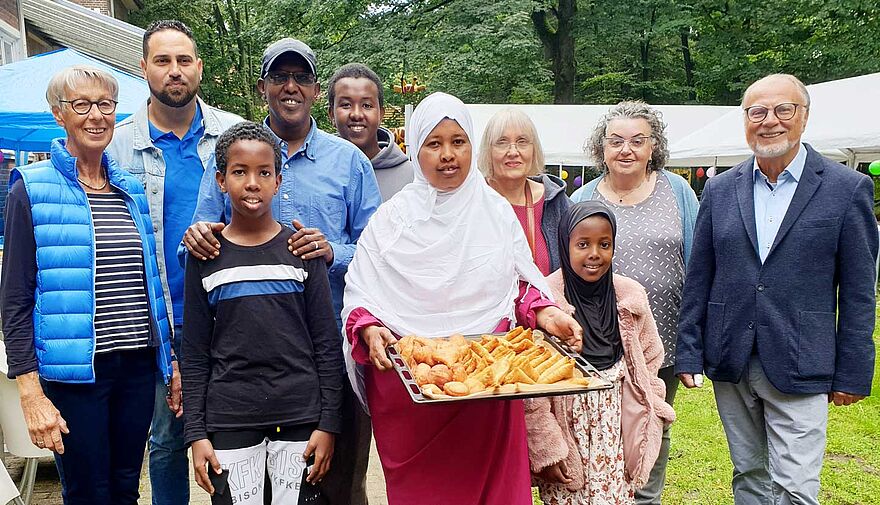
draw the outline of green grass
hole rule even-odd
[[[725,437],[715,404],[711,385],[708,381],[702,389],[686,390],[682,386],[677,395],[675,407],[678,419],[672,428],[672,443],[663,503],[667,505],[733,505],[733,500],[730,485],[732,470]],[[880,359],[875,366],[872,396],[852,406],[844,407],[830,406],[826,454],[821,479],[820,501],[824,505],[861,505],[880,504]],[[880,327],[874,333],[875,345],[880,341]]]

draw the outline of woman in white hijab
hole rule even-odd
[[[532,501],[523,406],[521,401],[484,400],[442,405],[417,405],[412,403],[385,355],[385,347],[395,342],[395,336],[414,334],[429,337],[504,331],[517,324],[540,326],[579,349],[582,336],[580,326],[551,301],[546,281],[533,262],[526,238],[509,204],[485,183],[475,166],[471,141],[473,135],[471,119],[463,103],[453,96],[435,92],[415,109],[406,135],[411,141],[415,180],[378,209],[361,236],[347,275],[343,315],[348,339],[347,358],[357,363],[364,381],[359,388],[371,411],[375,440],[384,468],[389,504],[431,503],[436,504],[530,505]]]

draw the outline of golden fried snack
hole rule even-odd
[[[424,395],[431,397],[435,397],[439,395],[443,394],[443,390],[441,390],[436,384],[431,383],[421,386],[421,390]]]
[[[467,379],[468,373],[465,365],[461,363],[454,363],[451,368],[453,375],[453,381],[461,382],[463,383]]]
[[[472,394],[484,391],[486,388],[485,384],[478,379],[474,377],[468,377],[463,383],[469,388],[469,394]]]
[[[449,337],[449,343],[456,347],[468,347],[469,343],[467,339],[462,335],[460,334],[455,334]]]
[[[527,329],[512,338],[509,338],[508,341],[511,345],[516,345],[526,341],[532,342],[533,340],[532,333],[532,329]]]
[[[485,350],[491,353],[498,346],[500,341],[496,338],[494,339],[490,338],[490,339],[486,341],[481,343]]]
[[[448,395],[457,397],[469,395],[470,391],[467,385],[462,382],[456,381],[451,381],[446,383],[443,387],[443,391]]]
[[[413,376],[416,382],[420,385],[422,385],[430,382],[430,373],[431,367],[425,363],[418,363],[413,372]]]
[[[435,363],[441,363],[450,367],[458,361],[459,354],[455,349],[447,346],[439,346],[432,352],[432,357]]]
[[[503,384],[503,377],[509,372],[510,368],[510,361],[506,359],[502,359],[492,364],[489,368],[491,372],[491,385],[499,385]]]
[[[564,358],[560,355],[555,355],[549,356],[541,362],[536,366],[533,365],[534,369],[540,374],[542,374],[547,370],[557,365],[562,362]]]
[[[427,346],[419,344],[420,345],[414,345],[412,351],[412,359],[419,363],[425,363],[431,366],[435,365],[436,363],[434,359],[432,347]]]
[[[530,378],[532,382],[537,382],[540,374],[536,370],[535,372],[534,368],[527,362],[520,366],[520,369]]]
[[[398,341],[398,352],[403,356],[411,356],[413,348],[413,346],[417,343],[413,335],[409,335],[402,338]]]
[[[478,356],[483,359],[489,363],[494,363],[495,359],[490,352],[479,343],[475,341],[471,341],[469,344],[471,350],[477,353]]]
[[[440,387],[453,380],[453,374],[450,368],[444,364],[438,364],[431,367],[428,377],[428,381]]]
[[[570,361],[566,361],[562,365],[551,368],[544,372],[539,378],[537,382],[544,384],[552,384],[567,379],[573,378],[574,366]]]
[[[536,346],[536,345],[532,340],[526,339],[522,339],[514,344],[513,350],[518,354],[523,352]]]
[[[520,392],[528,393],[549,391],[553,388],[580,387],[591,385],[591,379],[586,377],[576,368],[573,360],[560,354],[546,343],[542,334],[527,329],[517,328],[502,336],[484,335],[478,340],[469,340],[461,335],[432,339],[411,335],[406,336],[399,341],[398,350],[410,368],[414,379],[426,396],[437,399],[482,394],[498,394]]]
[[[504,379],[505,383],[522,383],[533,384],[536,382],[528,376],[521,368],[512,369]]]

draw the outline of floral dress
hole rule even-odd
[[[634,490],[625,478],[624,454],[621,427],[621,397],[625,366],[622,359],[609,369],[599,372],[608,380],[613,382],[613,388],[594,391],[574,397],[572,415],[574,422],[573,430],[584,469],[586,486],[578,491],[567,490],[563,485],[538,481],[541,498],[546,505],[630,505],[634,503]]]

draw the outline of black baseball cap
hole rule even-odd
[[[263,53],[261,71],[261,78],[266,76],[275,60],[280,56],[286,53],[293,53],[302,57],[308,64],[313,74],[317,75],[316,67],[317,63],[315,54],[309,46],[298,40],[291,38],[283,38],[269,45]]]

